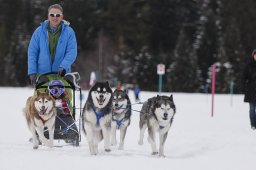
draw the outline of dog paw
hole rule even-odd
[[[110,152],[112,150],[108,149],[105,149],[106,152]]]
[[[115,142],[112,142],[111,144],[112,146],[116,146],[117,144],[116,140]]]
[[[47,141],[45,144],[47,147],[52,148],[53,146],[53,141]]]
[[[165,155],[163,154],[159,154],[159,157],[161,157],[165,158]]]
[[[53,148],[53,143],[49,143],[51,144],[47,145],[49,148]]]
[[[38,146],[33,146],[33,149],[38,149]]]
[[[152,155],[158,155],[158,152],[152,152]]]
[[[124,146],[118,146],[120,147],[117,149],[122,150],[124,149]]]
[[[143,141],[140,140],[138,143],[139,145],[143,145]]]

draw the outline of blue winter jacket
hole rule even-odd
[[[48,33],[47,28],[48,20],[47,20],[43,22],[42,22],[40,26],[37,28],[33,34],[29,44],[28,51],[28,75],[35,74],[42,74],[52,72],[58,72],[58,68],[61,67],[65,69],[67,73],[71,72],[71,66],[75,60],[77,55],[77,44],[75,35],[74,30],[70,27],[68,22],[64,21],[62,21],[62,28],[61,32],[56,49],[55,57],[54,58],[54,62],[52,63],[51,57],[49,49]]]

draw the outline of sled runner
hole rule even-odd
[[[48,89],[50,94],[54,97],[56,96],[61,96],[65,95],[65,98],[55,98],[56,102],[57,116],[55,122],[54,139],[59,140],[63,140],[67,143],[69,143],[75,146],[79,146],[79,142],[81,141],[80,128],[80,117],[82,112],[81,109],[81,101],[80,99],[79,114],[79,118],[76,120],[77,115],[76,110],[76,91],[78,91],[81,100],[81,89],[78,83],[79,79],[80,81],[80,76],[78,72],[73,73],[68,73],[63,77],[58,76],[57,73],[47,73],[39,76],[36,81],[35,90],[44,91]],[[45,137],[49,139],[49,133],[46,127],[44,133]]]

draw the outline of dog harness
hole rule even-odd
[[[113,120],[115,121],[119,129],[120,127],[120,126],[124,124],[125,123],[123,123],[125,118],[121,119],[122,120],[113,119],[113,116],[112,119]]]
[[[123,124],[125,117],[120,120],[116,119],[114,119],[114,115],[112,115],[112,120],[116,122],[116,123],[119,128],[122,124],[123,126]]]
[[[112,120],[116,121],[117,126],[119,127],[123,124],[125,117],[123,119],[119,120],[113,118],[113,117],[112,115]],[[118,110],[122,108],[123,108],[123,104],[117,108],[116,109]],[[123,109],[128,109],[128,105],[125,106],[127,107]],[[127,111],[128,110],[125,110],[125,114]],[[118,114],[119,113],[113,112],[114,113]]]
[[[97,121],[97,125],[99,125],[99,122],[102,117],[103,117],[104,113],[105,110],[104,110],[97,112],[96,111],[95,107],[93,107],[93,111],[95,112]]]
[[[119,120],[115,120],[118,126],[120,127],[123,123],[123,119]]]
[[[47,120],[44,120],[39,114],[39,117],[43,124],[44,125]]]
[[[39,117],[43,124],[44,126],[45,122],[46,122],[51,118],[52,118],[53,115],[49,118],[45,120],[46,119],[42,119],[44,118],[39,114]],[[52,112],[52,111],[53,110],[49,111]]]

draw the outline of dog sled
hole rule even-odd
[[[61,80],[63,83],[64,88],[63,87],[62,90],[64,89],[67,93],[71,99],[70,100],[70,105],[68,106],[69,114],[63,111],[68,109],[66,108],[62,108],[61,106],[57,106],[57,104],[56,103],[57,114],[55,122],[54,139],[55,140],[64,140],[65,142],[70,144],[74,146],[79,146],[79,142],[81,141],[80,126],[80,119],[82,112],[81,108],[82,108],[81,98],[82,94],[80,86],[78,84],[79,79],[80,81],[80,76],[78,72],[73,72],[75,73],[68,73],[63,77],[58,76],[57,73],[48,73],[40,75],[37,79],[35,87],[35,90],[44,91],[47,89],[49,90],[49,93],[53,93],[58,92],[58,90],[49,88],[49,83],[50,83],[54,80]],[[79,113],[78,112],[77,114],[76,100],[76,94],[77,90],[79,92],[80,104],[79,109]],[[49,139],[49,133],[47,129],[48,128],[45,128],[44,133],[45,137]],[[79,118],[77,119],[78,114],[79,114]]]

